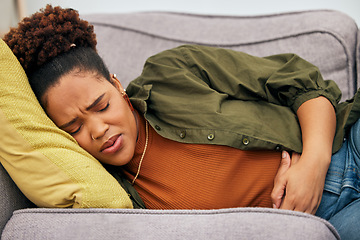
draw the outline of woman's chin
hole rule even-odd
[[[99,161],[106,164],[117,166],[122,166],[128,164],[131,160],[133,156],[134,153],[131,154],[126,152],[127,151],[123,151],[123,152],[111,155],[112,156],[107,155],[106,157],[102,156],[98,158]]]

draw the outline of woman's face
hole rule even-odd
[[[104,163],[118,166],[127,164],[132,159],[135,149],[137,137],[137,125],[135,116],[122,96],[123,89],[119,82],[114,79],[115,83],[114,86],[104,78],[97,75],[91,72],[85,72],[73,71],[60,78],[58,83],[50,88],[46,93],[42,99],[47,113],[57,126],[69,133],[75,138],[79,145],[100,161]]]

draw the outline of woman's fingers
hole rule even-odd
[[[282,152],[282,157],[280,165],[278,171],[274,180],[274,186],[273,190],[271,194],[271,198],[273,203],[273,207],[276,208],[280,208],[285,192],[287,182],[285,177],[284,176],[287,170],[290,168],[291,164],[291,159],[289,153],[285,151]]]

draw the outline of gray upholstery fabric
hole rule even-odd
[[[22,210],[16,211],[2,234],[2,240],[19,239],[104,239],[123,239],[132,240],[145,239],[149,240],[156,239],[202,239],[206,240],[215,239],[272,239],[281,240],[312,239],[323,240],[340,239],[333,227],[327,222],[311,215],[289,211],[277,211],[272,209],[239,208],[233,209],[195,211],[177,210],[179,211],[129,210],[93,209],[70,210],[66,209],[44,209]]]
[[[98,49],[111,71],[119,76],[124,86],[140,74],[145,58],[163,50],[187,43],[224,47],[246,52],[253,55],[262,56],[287,52],[296,53],[319,67],[325,79],[336,80],[343,92],[343,100],[352,96],[356,87],[354,80],[356,75],[355,50],[358,29],[354,20],[340,12],[323,10],[325,11],[311,11],[259,16],[244,17],[226,16],[210,16],[160,12],[151,12],[124,14],[105,14],[84,16],[88,20],[94,24],[98,39]]]
[[[358,36],[357,40],[358,38],[357,45],[356,54],[357,70],[357,85],[359,89],[360,85],[360,29],[358,32]]]
[[[29,207],[33,206],[20,191],[15,184],[11,179],[1,164],[0,165],[0,233],[1,233],[5,225],[12,215],[13,211],[20,209]]]

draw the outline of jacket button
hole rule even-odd
[[[247,145],[251,142],[247,139],[249,138],[243,138],[242,142],[243,142],[244,145]]]
[[[155,129],[159,131],[161,130],[161,127],[157,125],[155,125]]]
[[[186,131],[181,131],[179,135],[180,138],[183,139],[186,137]]]
[[[212,140],[215,138],[215,135],[211,133],[207,136],[207,139],[211,141]]]

